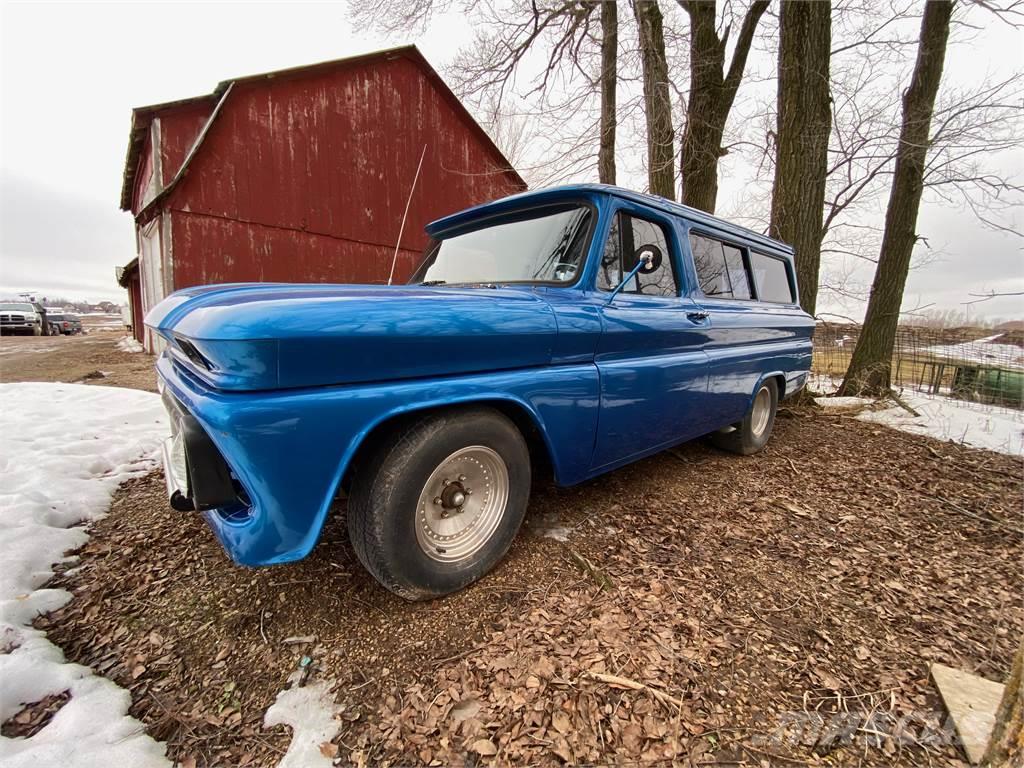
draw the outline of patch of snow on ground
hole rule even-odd
[[[871,422],[880,423],[909,432],[1012,455],[1024,456],[1024,411],[980,404],[946,397],[904,390],[900,398],[921,415],[917,417],[895,404],[881,410],[860,412],[856,418]]]
[[[900,394],[902,400],[921,415],[916,417],[891,400],[878,401],[861,397],[816,397],[815,402],[823,408],[839,410],[860,407],[855,417],[861,420],[885,425],[911,433],[964,444],[973,447],[1014,455],[1024,455],[1024,411],[982,404],[904,389]]]
[[[561,516],[557,513],[544,513],[529,517],[527,520],[527,527],[536,535],[542,537],[551,539],[562,542],[567,542],[572,531],[561,524]]]
[[[0,356],[16,354],[33,353],[39,354],[42,353],[50,353],[58,350],[58,347],[32,347],[12,346],[0,350]]]
[[[860,397],[816,397],[814,402],[824,409],[828,410],[833,409],[842,409],[867,406],[876,402],[872,398]]]
[[[116,346],[120,351],[131,353],[139,353],[144,351],[144,347],[135,339],[129,336],[125,336],[118,341]]]
[[[293,729],[293,740],[277,768],[330,768],[333,764],[333,758],[320,749],[324,745],[329,746],[331,741],[339,732],[340,724],[335,716],[339,709],[330,693],[331,683],[324,681],[279,692],[274,704],[267,710],[264,719],[264,728],[282,724],[289,726]]]
[[[155,466],[154,455],[169,428],[159,395],[135,390],[66,384],[21,383],[0,385],[0,431],[6,441],[0,459],[0,640],[0,721],[7,720],[28,704],[68,690],[71,698],[44,728],[29,739],[0,737],[0,761],[5,767],[62,765],[70,768],[121,765],[143,768],[171,765],[164,756],[166,748],[146,735],[140,722],[128,716],[130,693],[82,666],[66,663],[62,652],[30,624],[37,615],[57,609],[72,598],[65,590],[41,588],[67,551],[81,546],[89,536],[82,525],[103,515],[117,486],[126,479],[146,473]]]

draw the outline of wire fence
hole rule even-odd
[[[902,325],[898,330],[891,366],[893,386],[933,394],[940,394],[958,399],[1024,409],[1024,331],[999,331],[974,328],[937,328]],[[817,389],[827,391],[836,388],[846,371],[861,331],[860,324],[819,323],[815,332],[812,372]]]

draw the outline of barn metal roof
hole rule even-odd
[[[265,80],[298,78],[321,73],[330,69],[363,65],[379,60],[405,59],[417,65],[443,96],[455,112],[481,141],[501,158],[525,188],[526,183],[487,133],[473,117],[415,45],[407,45],[340,59],[235,78],[220,82],[211,94],[135,108],[133,112],[123,179],[120,204],[121,210],[130,210],[136,175],[139,167],[139,160],[152,119],[167,111],[204,102],[219,106],[232,86],[250,84]],[[215,108],[200,132],[182,167],[161,193],[162,198],[180,179],[187,163],[198,149],[210,126],[220,110]]]

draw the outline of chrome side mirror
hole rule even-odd
[[[612,292],[606,303],[610,303],[621,290],[640,272],[648,273],[652,271],[656,268],[656,248],[653,246],[645,246],[640,249],[636,264]]]

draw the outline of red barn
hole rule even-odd
[[[409,46],[331,62],[224,81],[210,95],[134,109],[120,205],[135,217],[138,249],[137,281],[134,269],[125,268],[121,283],[141,295],[129,298],[144,312],[173,291],[201,284],[248,281],[387,283],[398,244],[394,282],[407,280],[427,240],[422,228],[431,220],[465,207],[526,189],[525,182],[417,49]],[[135,336],[152,348],[138,317],[134,317]]]

